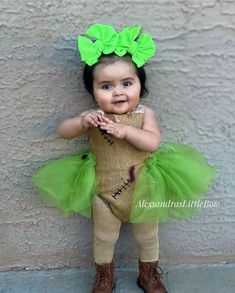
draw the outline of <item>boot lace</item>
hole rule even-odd
[[[161,283],[161,277],[162,279],[163,272],[161,268],[157,266],[155,267],[156,266],[151,266],[149,272],[149,282],[151,283],[155,283],[157,279],[157,283],[158,282],[160,281]]]
[[[102,281],[104,281],[104,283],[107,287],[108,285],[107,280],[106,276],[107,278],[105,271],[103,267],[97,266],[97,273],[95,285],[96,286]]]

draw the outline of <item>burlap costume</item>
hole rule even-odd
[[[128,221],[131,205],[135,181],[141,168],[143,167],[145,160],[149,157],[148,153],[137,148],[125,140],[119,139],[107,134],[106,132],[98,128],[92,128],[90,131],[92,146],[92,150],[96,157],[96,167],[95,167],[98,183],[97,191],[99,196],[100,196],[118,218],[125,222]],[[130,113],[117,116],[119,117],[120,123],[140,128],[142,128],[144,116],[144,105],[140,105]],[[114,114],[105,114],[109,119],[114,120]]]

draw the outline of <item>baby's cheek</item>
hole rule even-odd
[[[110,102],[106,99],[104,98],[106,97],[103,98],[99,100],[99,104],[101,108],[105,108],[110,105]]]

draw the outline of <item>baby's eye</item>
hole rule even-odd
[[[107,90],[111,89],[111,85],[109,84],[104,84],[102,87],[102,89]]]
[[[132,82],[130,81],[125,81],[123,84],[124,87],[128,87],[132,85]]]

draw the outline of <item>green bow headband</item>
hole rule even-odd
[[[82,36],[78,36],[77,42],[81,57],[82,61],[83,61],[90,66],[98,62],[98,60],[102,53],[105,54],[110,54],[114,52],[117,55],[121,57],[128,53],[132,56],[133,62],[139,67],[143,66],[146,61],[155,55],[155,45],[152,38],[149,34],[142,33],[138,39],[137,38],[139,34],[141,29],[140,25],[133,27],[128,27],[124,28],[121,32],[116,32],[112,26],[99,24],[94,24],[87,29],[85,34],[96,40],[94,42],[87,38]]]

